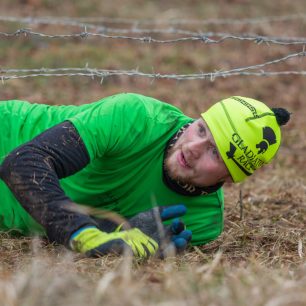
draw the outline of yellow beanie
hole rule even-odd
[[[265,104],[254,99],[243,97],[235,96],[223,100],[215,104],[201,115],[207,124],[212,134],[222,158],[226,165],[231,175],[234,182],[240,182],[252,174],[257,169],[263,165],[269,163],[278,150],[281,142],[281,130],[274,112]]]

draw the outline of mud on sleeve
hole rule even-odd
[[[72,123],[66,121],[47,130],[30,141],[12,151],[5,159],[0,170],[0,175],[3,180],[8,186],[19,202],[32,217],[45,228],[49,239],[68,246],[68,241],[72,233],[82,226],[90,224],[95,225],[95,221],[88,216],[76,212],[71,209],[74,204],[65,194],[59,183],[59,179],[72,175],[86,166],[89,162],[89,156],[86,147]]]

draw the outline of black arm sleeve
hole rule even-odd
[[[69,176],[77,172],[86,166],[89,162],[89,154],[80,136],[72,123],[66,121],[47,130],[29,142],[17,148],[6,157],[0,169],[0,176],[10,189],[18,201],[33,218],[45,228],[49,239],[65,245],[67,245],[70,237],[73,232],[85,225],[96,225],[95,221],[88,216],[72,211],[73,203],[64,193],[59,183],[59,179]]]

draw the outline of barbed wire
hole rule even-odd
[[[234,34],[230,33],[210,32],[194,31],[179,29],[173,27],[162,29],[142,29],[138,28],[139,24],[139,19],[134,23],[132,28],[124,29],[112,28],[104,26],[99,26],[87,23],[81,23],[76,20],[81,20],[84,18],[77,18],[73,19],[65,17],[56,18],[54,17],[45,17],[41,18],[29,17],[24,18],[8,16],[0,16],[0,21],[21,22],[21,23],[63,25],[77,26],[85,29],[82,32],[69,34],[48,34],[39,32],[35,32],[30,29],[19,29],[12,33],[0,32],[0,36],[11,37],[18,36],[24,34],[46,38],[58,39],[71,38],[86,38],[91,36],[112,39],[124,39],[133,40],[150,43],[174,43],[190,41],[198,41],[210,44],[220,43],[226,40],[232,39],[237,40],[243,40],[252,41],[258,44],[265,43],[270,44],[293,45],[300,45],[306,43],[306,37],[273,37],[259,35],[251,33]],[[124,36],[123,34],[159,34],[188,35],[188,37],[184,37],[164,40],[158,39],[148,36],[144,37]],[[295,15],[291,15],[275,17],[265,17],[269,20],[286,20],[302,18],[306,18],[306,14],[297,14]],[[249,21],[265,20],[264,16],[263,18],[249,19]],[[101,17],[102,19],[121,20],[120,18],[111,18]],[[86,31],[88,28],[96,31],[95,33]],[[120,34],[122,35],[109,35],[106,33],[113,33]],[[212,39],[212,37],[217,37],[220,39]]]
[[[123,39],[134,40],[146,43],[175,43],[187,41],[198,41],[210,44],[220,43],[227,40],[231,40],[251,41],[257,43],[288,45],[303,45],[304,47],[302,52],[295,53],[260,64],[236,68],[225,71],[204,72],[188,74],[179,74],[147,73],[138,71],[138,69],[130,70],[117,70],[99,69],[86,67],[68,68],[51,68],[29,69],[0,69],[0,77],[2,81],[14,79],[28,78],[44,76],[45,77],[66,77],[81,76],[94,78],[96,77],[100,78],[102,83],[104,78],[115,76],[120,76],[141,77],[153,79],[191,80],[200,79],[208,79],[212,81],[220,77],[227,77],[240,75],[247,76],[269,76],[292,75],[306,75],[306,70],[265,71],[263,68],[267,66],[283,62],[295,57],[305,57],[305,51],[306,37],[278,37],[260,36],[256,34],[244,33],[238,35],[229,33],[215,32],[208,32],[204,33],[187,30],[179,29],[173,27],[162,29],[142,29],[138,28],[138,24],[153,24],[153,22],[143,23],[137,20],[132,23],[133,27],[126,29],[112,28],[101,26],[79,22],[90,19],[82,18],[69,19],[49,17],[39,18],[26,17],[26,18],[0,16],[0,21],[6,21],[28,23],[63,25],[71,25],[85,28],[81,33],[57,34],[48,34],[40,32],[36,32],[29,29],[19,29],[12,33],[0,32],[0,37],[10,37],[35,36],[43,38],[54,39],[84,38],[93,37],[112,39]],[[250,19],[244,19],[239,21],[254,23],[266,21],[270,20],[271,22],[284,20],[306,19],[306,15],[297,14],[277,17]],[[150,33],[159,34],[164,34],[187,35],[187,37],[183,37],[171,39],[157,39],[150,36],[140,37],[121,35],[108,35],[104,33],[121,33],[146,34]],[[202,22],[215,22],[220,21],[230,22],[230,19],[224,20],[212,19],[214,20],[202,20]],[[88,32],[87,28],[95,29],[99,33]],[[109,19],[119,23],[120,18],[111,18]]]
[[[255,18],[230,19],[219,18],[199,19],[169,18],[143,19],[124,18],[108,17],[57,17],[53,16],[37,17],[0,16],[0,21],[7,21],[12,22],[44,24],[49,23],[67,25],[74,25],[84,27],[84,23],[90,23],[92,22],[97,23],[101,22],[117,24],[128,24],[133,26],[144,25],[193,25],[222,25],[239,24],[243,25],[250,24],[255,24],[279,22],[284,22],[298,20],[306,20],[306,14],[289,14],[291,15],[274,16],[270,16]]]
[[[104,78],[112,76],[119,76],[142,77],[153,79],[169,79],[181,81],[182,80],[208,79],[213,81],[217,78],[241,75],[246,76],[266,76],[289,75],[306,75],[306,71],[302,70],[298,71],[290,70],[292,71],[264,71],[263,68],[268,66],[283,62],[293,58],[306,56],[306,51],[295,53],[293,53],[281,58],[276,59],[260,64],[236,68],[225,71],[205,72],[189,74],[172,74],[150,73],[139,72],[138,70],[114,70],[90,68],[87,66],[83,68],[51,68],[29,69],[0,69],[0,77],[3,82],[5,80],[26,78],[42,76],[49,77],[74,76],[99,77],[102,83]],[[25,73],[27,74],[15,75],[7,75],[14,73]],[[260,71],[248,71],[256,69]]]
[[[227,40],[231,40],[250,41],[259,44],[264,43],[268,44],[287,45],[306,45],[306,37],[276,37],[260,36],[252,34],[246,34],[238,35],[226,33],[213,32],[201,33],[191,32],[194,36],[171,39],[156,39],[150,36],[141,37],[118,35],[109,35],[101,33],[96,33],[88,32],[85,27],[84,32],[68,34],[48,34],[40,32],[36,32],[29,29],[19,29],[12,33],[0,32],[0,37],[20,37],[21,35],[30,36],[37,36],[42,38],[59,39],[80,38],[82,39],[90,37],[97,37],[107,39],[123,39],[137,41],[144,43],[158,43],[163,44],[176,43],[190,41],[199,41],[208,44],[216,44],[221,43]],[[159,30],[155,30],[155,33],[178,33],[173,30],[169,30],[162,32]],[[134,30],[134,33],[143,33],[150,30]],[[221,37],[218,39],[213,39],[210,37]]]
[[[221,77],[246,76],[257,76],[266,77],[288,75],[297,75],[306,76],[306,71],[276,71],[268,72],[264,71],[256,72],[234,72],[225,74],[223,73],[219,73],[201,74],[193,76],[189,76],[153,74],[149,74],[141,73],[130,71],[121,71],[120,70],[110,73],[107,71],[100,73],[42,73],[23,75],[15,75],[7,76],[5,75],[1,76],[0,74],[0,79],[2,82],[15,79],[21,79],[37,77],[72,77],[77,76],[88,77],[93,79],[97,77],[101,79],[100,83],[102,84],[104,78],[114,76],[122,76],[139,77],[143,77],[153,79],[169,79],[178,81],[195,80],[208,80],[213,81],[217,78]]]

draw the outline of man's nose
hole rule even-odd
[[[196,159],[200,157],[202,155],[206,145],[207,141],[202,139],[203,140],[198,140],[190,142],[188,145],[188,151],[191,156]]]

